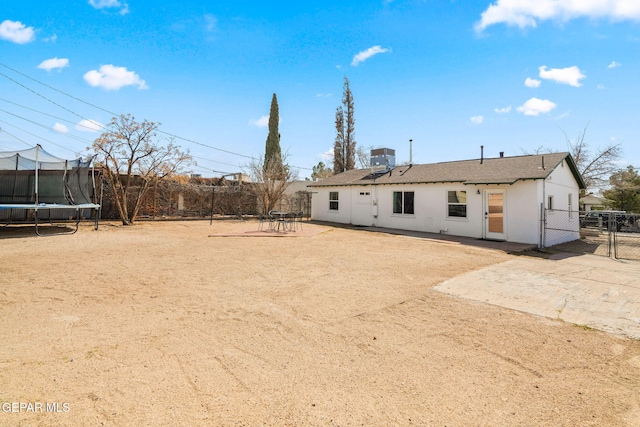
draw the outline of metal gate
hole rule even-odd
[[[623,212],[607,211],[597,211],[583,212],[553,209],[552,210],[542,207],[542,220],[540,247],[555,247],[561,250],[572,252],[590,253],[619,259],[640,260],[640,215]]]

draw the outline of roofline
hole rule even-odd
[[[553,168],[549,168],[549,172],[543,177],[519,177],[510,182],[474,181],[469,182],[464,180],[428,181],[395,182],[391,183],[379,183],[375,182],[376,177],[369,183],[354,182],[330,184],[322,184],[322,181],[310,183],[307,187],[341,187],[383,185],[403,185],[426,184],[449,183],[461,183],[465,185],[512,185],[519,181],[547,179],[560,163],[560,162]],[[586,186],[574,160],[570,153],[566,152],[562,160],[566,160],[569,167],[580,189],[586,189]],[[470,160],[437,162],[423,165],[443,164],[450,163],[457,163],[478,160],[480,159],[470,159]],[[519,156],[511,156],[508,158],[526,157],[532,155],[521,155]],[[499,157],[491,158],[484,158],[484,160],[499,159]],[[387,171],[379,176],[382,176],[392,171]],[[360,181],[363,177],[353,180]],[[357,169],[365,171],[368,169]],[[550,154],[560,154],[558,153],[547,153]],[[540,156],[544,157],[545,153]],[[402,166],[397,166],[396,169]]]
[[[567,153],[564,158],[566,161],[578,184],[580,189],[586,189],[586,186],[584,181],[573,158],[570,153]]]
[[[453,180],[431,181],[417,181],[403,182],[381,183],[373,182],[364,184],[362,183],[353,183],[325,184],[315,183],[312,185],[308,185],[308,187],[353,187],[357,186],[362,187],[367,186],[398,185],[407,185],[430,184],[460,183],[464,185],[512,185],[519,181],[536,180],[542,180],[547,178],[545,177],[526,177],[524,178],[518,178],[511,181],[473,181]]]

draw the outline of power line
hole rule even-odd
[[[32,136],[40,139],[46,142],[73,153],[75,154],[77,153],[68,148],[48,140],[38,135],[32,133],[12,124],[2,120],[0,120],[1,123],[4,123],[17,129]]]
[[[0,100],[19,107],[53,118],[58,120],[84,127],[90,129],[86,126],[84,126],[63,118],[47,113],[25,106],[3,98],[0,98]],[[14,116],[30,122],[37,125],[48,128],[47,126],[37,123],[23,117],[7,111],[0,108],[0,112],[1,111]],[[197,157],[204,160],[223,164],[231,166],[237,167],[239,166],[206,158],[202,157]],[[68,137],[75,138],[90,144],[93,142],[73,135],[61,134]],[[158,132],[166,134],[168,133],[158,130]],[[177,136],[171,135],[171,136],[183,139],[183,138]],[[191,156],[196,157],[198,156]]]
[[[12,134],[7,131],[3,128],[0,128],[0,132],[3,132],[7,134],[17,140],[23,143],[29,147],[32,147],[32,145],[26,142]]]
[[[37,126],[42,127],[50,131],[54,131],[50,127],[21,116],[10,112],[0,108],[0,111],[30,123]],[[92,141],[73,135],[61,133],[60,134],[78,141],[91,144]],[[82,126],[88,129],[88,127]]]
[[[118,114],[81,99],[47,84],[25,74],[0,62],[0,66],[12,71],[26,78],[57,92],[87,105],[117,117]],[[243,154],[220,148],[164,131],[158,129],[158,132],[177,139],[218,151],[237,156],[254,160],[258,160],[257,158]],[[89,120],[82,116],[31,89],[3,73],[0,72],[0,75],[29,91],[55,105],[84,120]],[[309,170],[313,169],[291,165],[296,169]],[[98,124],[104,129],[106,129],[104,125]]]
[[[38,113],[52,118],[72,124],[90,129],[89,127],[78,124],[76,122],[59,117],[54,115],[37,110],[30,107],[25,106],[3,98],[0,98],[0,100],[19,107]]]
[[[18,85],[38,96],[70,113],[79,117],[84,120],[88,120],[88,119],[59,104],[43,95],[42,95],[10,77],[5,74],[0,72],[0,75],[4,77]],[[104,126],[100,126],[103,127],[104,129]]]

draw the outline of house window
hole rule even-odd
[[[467,191],[448,191],[448,217],[467,218]]]
[[[549,210],[553,210],[554,208],[553,200],[553,196],[551,195],[552,196],[548,196],[548,204],[547,209]]]
[[[339,204],[339,192],[330,192],[329,195],[329,209],[332,210],[338,210]]]
[[[393,192],[393,213],[398,214],[414,214],[414,192]]]

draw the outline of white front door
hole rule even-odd
[[[503,240],[507,240],[506,225],[505,194],[505,190],[486,190],[484,203],[485,211],[484,238],[488,239]]]

